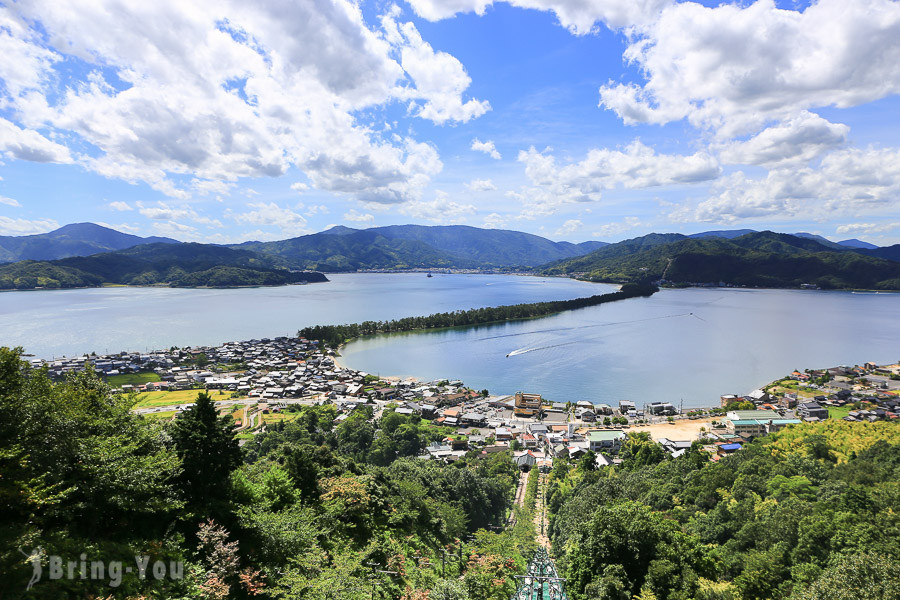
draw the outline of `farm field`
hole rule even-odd
[[[156,373],[148,372],[143,373],[134,373],[115,375],[107,377],[108,383],[114,387],[119,387],[123,385],[140,385],[152,382],[158,382],[162,379]]]
[[[202,392],[202,389],[192,389],[190,390],[147,392],[138,395],[138,403],[133,407],[136,409],[191,403],[195,401],[198,394]],[[217,391],[211,391],[210,395],[213,401],[226,400],[231,399],[230,393],[223,393],[221,394]]]

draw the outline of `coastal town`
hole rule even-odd
[[[148,353],[127,352],[47,360],[31,359],[32,368],[46,368],[49,375],[58,379],[90,367],[107,380],[116,393],[133,395],[136,412],[155,418],[175,419],[192,405],[199,391],[210,393],[221,415],[232,415],[242,443],[273,426],[296,418],[303,406],[332,404],[337,412],[336,425],[362,407],[370,407],[373,420],[390,411],[422,419],[449,434],[421,449],[421,458],[452,462],[474,452],[488,454],[510,450],[514,461],[522,468],[549,468],[554,457],[578,459],[590,453],[599,467],[621,463],[619,455],[629,433],[644,433],[674,458],[699,447],[713,462],[739,450],[751,440],[796,424],[838,419],[870,422],[900,420],[900,364],[880,365],[873,363],[792,372],[762,388],[743,394],[724,394],[718,407],[682,409],[672,403],[657,401],[642,403],[630,400],[571,399],[565,402],[550,402],[540,395],[521,391],[511,395],[491,395],[488,390],[473,390],[458,380],[421,381],[374,375],[341,366],[336,353],[315,341],[297,337],[278,337],[226,343],[215,347],[174,348]]]

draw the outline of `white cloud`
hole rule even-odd
[[[21,204],[17,200],[8,197],[0,196],[0,204],[2,204],[14,207],[21,207]]]
[[[495,229],[502,229],[506,228],[507,223],[507,219],[503,216],[498,213],[494,212],[489,214],[484,218],[483,225],[484,228]]]
[[[477,138],[472,140],[471,149],[473,150],[483,152],[487,154],[492,158],[499,161],[502,157],[496,148],[493,141],[489,140],[482,142]]]
[[[583,228],[583,221],[576,219],[567,220],[554,232],[556,236],[568,236],[577,232]]]
[[[148,218],[155,220],[167,220],[171,221],[189,219],[196,219],[198,216],[194,210],[186,207],[176,208],[171,207],[163,203],[159,203],[157,207],[139,207],[139,213]]]
[[[424,41],[413,23],[398,24],[391,16],[384,16],[382,21],[388,41],[400,48],[402,67],[413,83],[415,87],[404,87],[394,92],[398,97],[414,99],[412,114],[440,125],[448,121],[465,122],[478,117],[490,110],[489,102],[472,99],[463,102],[462,93],[469,87],[471,80],[462,64],[454,57],[444,52],[435,52],[431,45]],[[415,103],[419,99],[423,100],[424,104]]]
[[[418,219],[423,219],[444,224],[449,224],[465,222],[469,216],[476,212],[476,206],[469,204],[461,204],[451,200],[446,192],[439,190],[435,192],[435,199],[431,201],[419,201],[411,202],[401,206],[399,210],[403,214]]]
[[[363,223],[369,223],[374,221],[374,215],[367,213],[360,213],[354,209],[352,209],[343,215],[344,220],[352,222]]]
[[[6,121],[0,124],[0,146],[17,158],[71,163],[67,147],[38,134],[37,129],[90,149],[78,162],[103,176],[145,183],[169,196],[186,200],[192,193],[226,193],[237,178],[281,176],[292,164],[304,172],[315,187],[328,191],[351,194],[364,201],[394,203],[418,199],[432,176],[443,168],[434,147],[408,137],[385,135],[361,123],[356,115],[397,102],[415,102],[417,114],[438,123],[469,120],[488,110],[487,102],[461,99],[470,80],[461,64],[449,54],[434,51],[410,24],[394,24],[395,31],[377,32],[367,25],[357,4],[349,0],[292,4],[277,0],[248,3],[235,0],[212,3],[163,0],[144,5],[106,0],[77,4],[36,0],[0,8],[0,74],[6,86],[0,90],[0,109],[8,108],[25,128]],[[60,91],[56,67],[73,56],[95,70]],[[194,177],[188,189],[174,183],[175,176]]]
[[[313,205],[306,207],[305,216],[313,216],[319,214],[325,215],[330,213],[329,208],[325,204],[321,205]]]
[[[235,185],[234,183],[220,180],[203,180],[194,178],[191,182],[191,187],[202,196],[213,194],[225,196],[229,195],[231,190]]]
[[[307,184],[300,182],[296,182],[290,185],[290,189],[298,193],[298,194],[302,194],[307,191],[308,191],[309,187]]]
[[[474,179],[464,185],[472,192],[487,191],[491,191],[497,189],[495,184],[489,179]]]
[[[900,208],[900,149],[854,149],[836,151],[826,155],[816,167],[772,169],[765,177],[752,178],[739,171],[721,179],[712,188],[712,196],[693,207],[683,206],[672,213],[671,218],[677,222],[703,221],[729,224],[740,220],[776,216],[820,219],[840,215],[893,212]]]
[[[136,226],[127,223],[113,224],[101,221],[97,221],[96,223],[101,226],[106,227],[119,231],[134,234],[139,234],[144,233],[142,229]]]
[[[592,235],[598,238],[609,238],[639,227],[650,227],[650,224],[643,222],[639,217],[629,216],[618,222],[607,223],[595,229]]]
[[[34,220],[20,219],[15,219],[3,216],[0,216],[0,235],[11,235],[15,236],[45,233],[59,228],[59,223],[52,219],[38,219]]]
[[[267,203],[249,203],[246,208],[253,209],[242,213],[229,214],[236,222],[262,226],[277,226],[283,234],[296,235],[302,235],[310,232],[307,228],[307,220],[300,214],[288,208],[280,206],[273,202]]]
[[[582,35],[595,31],[598,23],[603,23],[612,28],[626,27],[643,23],[653,19],[663,7],[670,3],[670,0],[507,0],[508,4],[522,8],[554,12],[561,25],[574,34]],[[451,17],[458,13],[473,12],[482,16],[494,0],[408,0],[418,15],[428,20],[435,21]]]
[[[832,123],[817,115],[804,110],[797,116],[779,124],[768,128],[746,141],[733,141],[721,146],[720,157],[722,161],[731,164],[748,164],[774,166],[780,166],[789,163],[801,163],[808,162],[837,147],[846,143],[850,128],[845,125]]]
[[[584,160],[560,167],[552,155],[539,152],[533,148],[519,153],[518,160],[525,164],[525,172],[532,185],[509,195],[527,205],[521,217],[530,219],[551,214],[563,204],[575,202],[594,202],[600,200],[602,191],[619,187],[631,189],[694,183],[715,179],[721,171],[715,159],[704,152],[686,156],[659,154],[639,141],[634,141],[623,150],[598,149],[590,150]]]
[[[843,225],[836,227],[836,233],[841,235],[850,234],[868,234],[888,232],[900,228],[900,222],[889,222],[887,223],[856,223]]]
[[[0,152],[6,152],[16,159],[36,162],[71,163],[72,159],[68,149],[64,146],[49,140],[35,130],[23,129],[8,120],[0,118]]]
[[[725,4],[710,8],[691,2],[674,3],[663,10],[659,19],[639,31],[625,52],[626,59],[635,63],[647,79],[643,85],[610,83],[600,88],[600,105],[616,112],[627,123],[664,123],[685,118],[697,126],[711,127],[725,137],[754,132],[767,123],[790,118],[804,109],[824,106],[851,107],[900,92],[900,3],[890,0],[851,2],[844,0],[819,0],[801,12],[776,8],[774,0],[760,0],[749,5]]]
[[[127,202],[121,201],[112,201],[107,206],[112,209],[121,212],[134,210]]]

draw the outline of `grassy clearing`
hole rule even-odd
[[[293,421],[298,418],[301,413],[297,412],[283,412],[279,413],[262,414],[264,424]]]
[[[145,413],[144,416],[148,418],[157,419],[162,419],[169,420],[174,417],[177,412],[173,410],[171,411],[167,411],[152,413]]]
[[[162,379],[155,373],[149,372],[147,373],[138,373],[114,375],[107,378],[108,383],[114,387],[119,387],[123,385],[140,385],[152,382],[158,382]]]
[[[852,407],[848,405],[849,406],[837,407],[828,407],[829,417],[831,419],[842,419],[847,416],[852,409]]]

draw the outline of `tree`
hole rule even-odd
[[[229,481],[231,472],[240,465],[241,455],[238,443],[234,436],[234,421],[229,415],[218,417],[212,398],[206,393],[199,393],[195,404],[174,421],[170,430],[175,450],[182,462],[183,470],[179,482],[182,493],[190,509],[198,516],[218,516],[222,514],[228,501]]]

